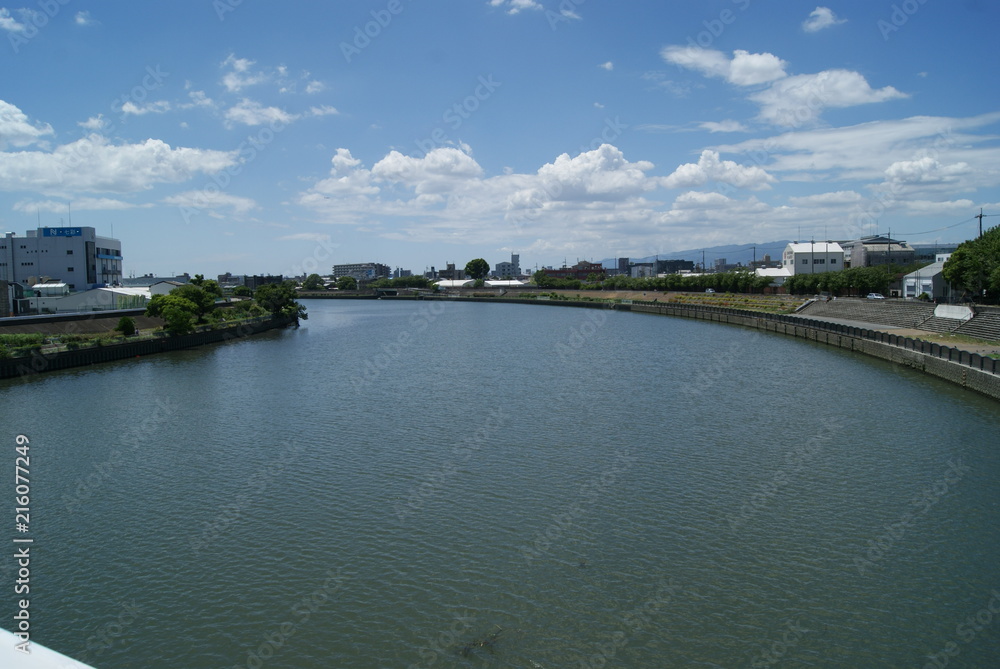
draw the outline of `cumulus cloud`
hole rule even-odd
[[[697,71],[707,76],[720,77],[735,85],[748,86],[769,82],[786,76],[784,61],[770,53],[758,53],[752,54],[744,50],[734,50],[732,59],[728,58],[723,52],[695,46],[669,46],[661,50],[661,57],[667,62],[678,66]]]
[[[663,185],[668,188],[683,188],[700,187],[711,181],[728,184],[735,187],[756,190],[767,189],[777,180],[759,166],[743,166],[733,161],[721,160],[718,152],[704,149],[697,164],[691,163],[680,165],[673,173],[662,180]]]
[[[89,11],[80,11],[76,13],[74,20],[76,25],[84,27],[94,25],[98,22],[92,18]]]
[[[891,86],[874,90],[862,75],[853,71],[837,69],[813,74],[791,76],[776,82],[766,90],[751,95],[750,99],[758,103],[761,108],[759,117],[763,120],[778,126],[797,127],[814,122],[825,108],[842,108],[909,97]]]
[[[26,31],[26,25],[14,19],[7,8],[0,8],[0,29],[4,30],[11,33],[20,33]]]
[[[305,88],[305,93],[309,94],[313,94],[321,92],[326,89],[326,85],[319,81],[314,80],[309,82]]]
[[[713,133],[718,132],[747,132],[747,127],[743,124],[734,120],[726,120],[719,122],[702,122],[698,126]]]
[[[734,51],[731,59],[720,51],[693,46],[667,46],[661,52],[662,58],[669,63],[699,72],[705,76],[722,78],[734,85],[745,87],[769,84],[766,88],[749,95],[750,100],[760,105],[759,119],[778,126],[797,127],[815,122],[824,109],[854,106],[908,97],[891,86],[874,90],[864,77],[857,72],[840,69],[827,70],[818,73],[789,76],[785,70],[787,63],[770,53],[751,53],[741,50]]]
[[[611,61],[607,61],[607,62],[600,64],[598,67],[608,71],[612,71],[614,67],[613,62]]]
[[[227,125],[238,123],[250,126],[254,126],[272,123],[290,123],[297,119],[299,115],[291,114],[277,107],[266,107],[257,102],[244,97],[241,101],[226,111],[224,117]]]
[[[198,173],[214,173],[236,163],[236,153],[180,147],[173,148],[161,140],[149,139],[137,144],[113,144],[101,135],[93,134],[68,144],[59,146],[50,152],[36,151],[0,152],[0,189],[11,191],[27,190],[50,193],[85,192],[134,192],[148,189],[159,183],[178,183],[188,180]]]
[[[405,156],[397,151],[392,151],[372,167],[372,174],[375,179],[394,182],[414,188],[416,194],[445,192],[453,188],[456,183],[481,176],[483,172],[482,168],[467,154],[457,149],[446,147],[432,149],[422,158]]]
[[[43,137],[54,134],[52,127],[48,124],[32,124],[24,113],[16,106],[0,99],[0,151],[10,146],[23,147],[37,143]]]
[[[222,76],[222,84],[230,93],[239,92],[244,88],[268,81],[269,77],[266,73],[252,71],[252,67],[257,63],[255,61],[243,58],[236,58],[235,54],[230,54],[221,66],[229,70]]]
[[[839,24],[843,23],[847,20],[837,18],[834,12],[830,8],[818,6],[810,14],[808,19],[802,23],[802,27],[804,31],[812,33]]]
[[[159,114],[164,113],[170,110],[171,106],[168,101],[160,101],[143,104],[136,104],[131,101],[127,101],[122,105],[121,110],[124,115],[135,115],[139,116],[151,113]]]
[[[886,180],[893,183],[910,185],[917,184],[950,184],[955,183],[971,174],[972,170],[971,166],[964,162],[946,165],[929,156],[925,156],[919,159],[893,162],[885,171]]]
[[[489,4],[493,7],[501,7],[506,9],[508,14],[514,15],[524,10],[540,10],[544,7],[533,0],[490,0]]]

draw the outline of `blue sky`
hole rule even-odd
[[[1000,107],[995,39],[1000,7],[989,0],[813,3],[730,0],[699,2],[568,0],[384,0],[372,2],[209,0],[160,3],[35,0],[0,6],[0,226],[20,234],[37,225],[90,225],[123,241],[126,274],[328,272],[331,264],[374,261],[415,270],[483,257],[492,265],[519,252],[523,267],[791,238],[849,238],[878,231],[914,242],[961,241],[976,233],[975,213],[1000,213]]]

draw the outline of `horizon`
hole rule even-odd
[[[377,262],[415,272],[484,257],[492,266],[517,252],[523,267],[561,266],[563,260],[669,256],[704,248],[775,244],[760,240],[845,239],[884,233],[913,244],[958,243],[978,236],[977,214],[1000,215],[1000,96],[990,84],[998,61],[990,39],[1000,8],[985,3],[896,5],[853,2],[775,10],[743,0],[671,5],[642,0],[612,6],[575,0],[483,0],[426,7],[399,0],[330,5],[312,0],[288,7],[221,0],[143,7],[124,2],[0,6],[0,61],[12,76],[0,94],[0,227],[19,235],[38,227],[87,226],[122,241],[125,276],[195,274],[324,274],[335,264]]]

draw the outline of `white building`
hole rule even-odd
[[[835,242],[811,242],[792,242],[787,245],[782,255],[782,268],[788,271],[789,275],[819,273],[844,270],[844,249]]]
[[[24,291],[32,311],[39,314],[77,313],[121,309],[145,308],[150,300],[149,289],[143,288],[106,287],[72,293],[57,294],[54,286],[64,286],[64,284],[39,284]],[[41,287],[48,287],[48,291],[36,290]]]
[[[103,286],[120,284],[122,277],[122,261],[121,242],[115,239],[98,236],[94,227],[43,227],[35,230],[28,230],[23,238],[10,231],[0,238],[0,279],[27,286],[44,276],[67,284],[71,291],[80,291]]]

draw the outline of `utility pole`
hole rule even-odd
[[[983,218],[986,217],[998,216],[999,214],[992,214],[988,215],[984,214],[982,208],[981,209],[980,214],[973,216],[979,219],[979,238],[981,238],[983,234],[982,221]]]

